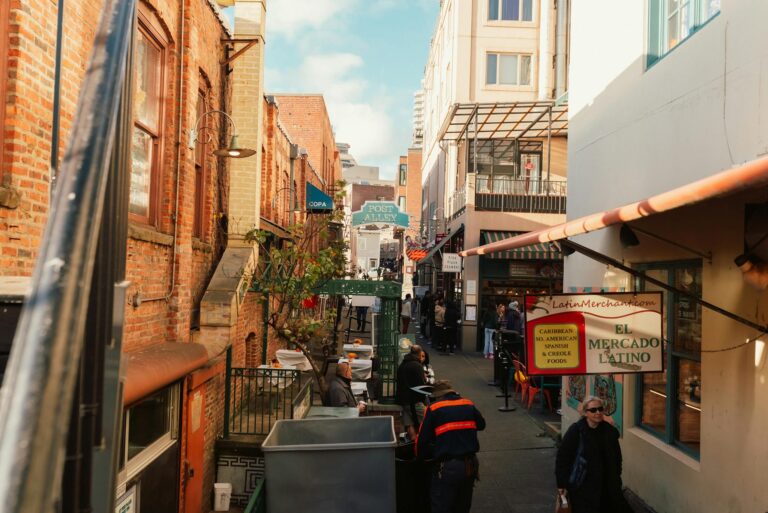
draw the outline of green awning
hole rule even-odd
[[[482,255],[487,258],[500,259],[531,260],[558,260],[562,259],[562,254],[554,244],[547,242],[543,242],[528,246]],[[521,234],[525,232],[503,231],[481,231],[481,244],[483,245],[507,239]]]

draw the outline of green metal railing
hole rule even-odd
[[[266,496],[265,479],[260,477],[257,482],[254,490],[243,513],[266,513]]]
[[[228,367],[225,404],[225,436],[234,435],[267,435],[277,420],[294,419],[296,413],[303,412],[305,403],[311,399],[311,380],[304,380],[299,370],[276,368],[234,368]]]

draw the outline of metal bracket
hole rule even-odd
[[[227,44],[227,54],[234,49],[234,46],[239,43],[245,43],[245,46],[236,51],[234,54],[228,56],[225,60],[221,62],[221,65],[227,68],[226,74],[230,74],[232,70],[229,66],[232,62],[242,55],[260,41],[264,43],[263,37],[259,36],[255,38],[243,38],[223,39],[221,40]]]

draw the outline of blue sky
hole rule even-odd
[[[272,0],[267,3],[265,62],[265,93],[289,92],[322,93],[328,106],[337,141],[351,144],[350,151],[360,164],[379,166],[382,178],[394,178],[398,155],[404,155],[411,142],[413,93],[419,86],[427,56],[429,43],[439,11],[439,0]]]

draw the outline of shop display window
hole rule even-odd
[[[701,305],[682,294],[666,291],[663,310],[664,370],[659,373],[646,373],[638,376],[638,393],[637,404],[638,424],[671,445],[675,446],[697,458],[700,451],[700,426],[702,387],[701,358]],[[639,265],[635,266],[647,275],[695,296],[702,297],[702,273],[700,260]],[[639,278],[637,288],[643,291],[662,290]]]

